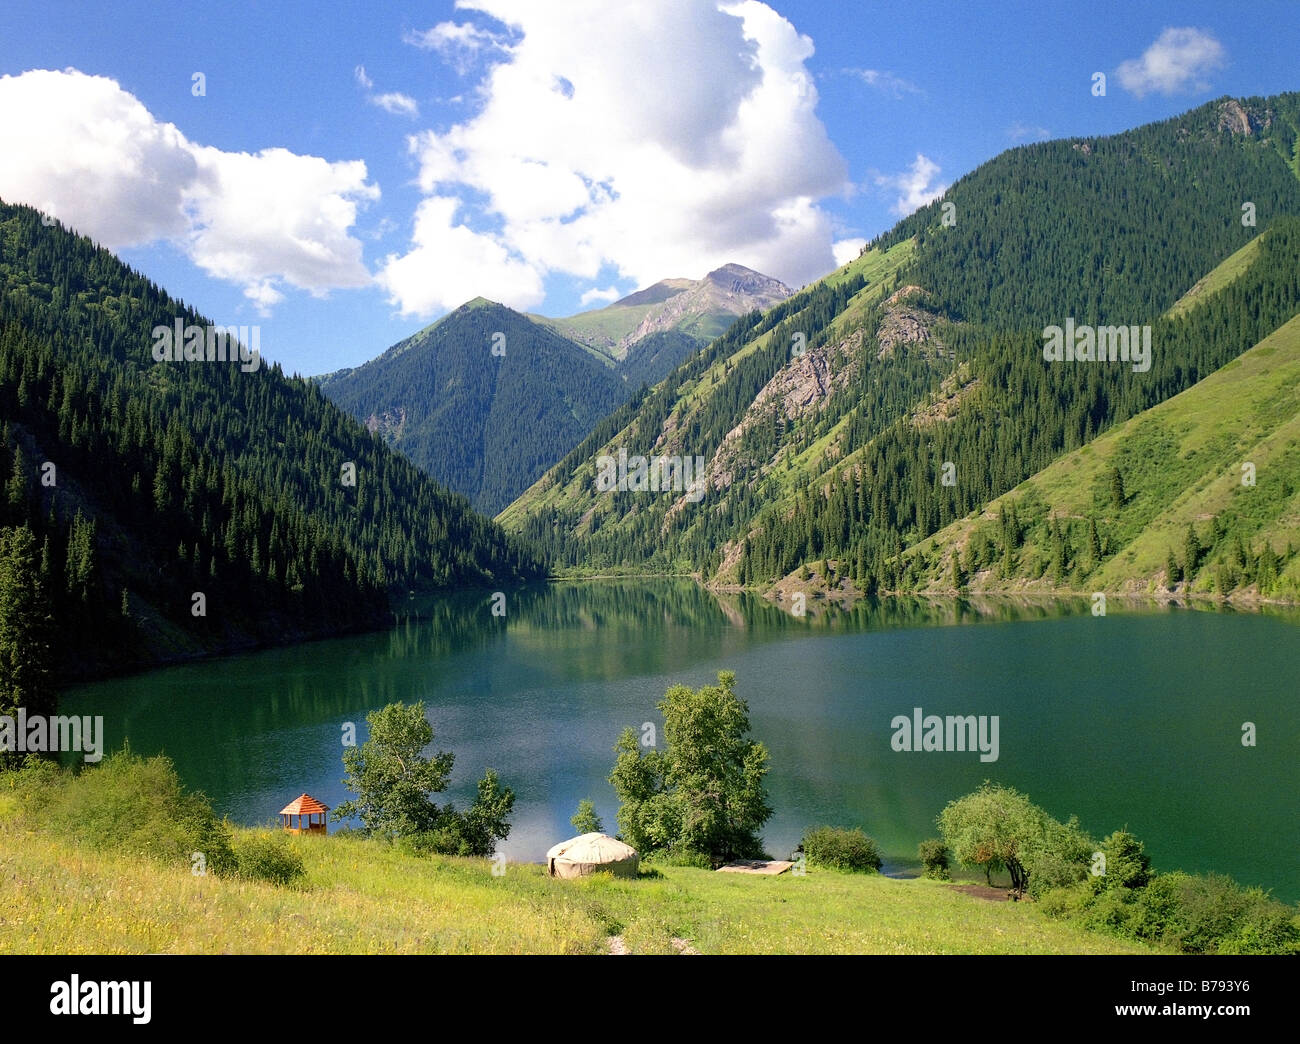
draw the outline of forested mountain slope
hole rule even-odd
[[[262,362],[155,361],[155,327],[208,326],[207,320],[84,238],[44,224],[35,209],[0,204],[0,465],[5,483],[0,513],[4,536],[0,567],[5,677],[14,677],[14,656],[41,672],[70,677],[172,657],[374,626],[389,619],[390,598],[414,588],[508,582],[539,576],[545,570],[538,558],[330,404],[315,385]]]
[[[457,309],[363,365],[318,377],[327,396],[431,475],[470,498],[475,507],[491,514],[504,508],[589,433],[593,426],[643,385],[654,385],[745,312],[783,300],[791,291],[779,282],[738,265],[726,265],[700,280],[668,279],[604,307],[561,319],[525,315],[480,298]]]
[[[1252,349],[1186,391],[1142,413],[1055,462],[976,514],[949,525],[903,555],[902,584],[919,591],[1063,589],[1178,595],[1190,593],[1296,598],[1300,591],[1300,323],[1298,314]]]
[[[491,514],[508,504],[624,399],[627,390],[607,360],[503,305],[477,298],[362,366],[321,377],[321,389],[335,403],[384,438],[432,476],[469,497],[477,508]]]
[[[690,570],[722,581],[766,585],[805,562],[831,556],[864,588],[901,586],[902,550],[993,499],[1100,433],[1192,386],[1268,336],[1300,310],[1298,238],[1290,215],[1300,215],[1300,183],[1296,163],[1300,94],[1262,99],[1222,99],[1171,120],[1105,138],[1050,142],[1014,149],[986,163],[872,245],[855,261],[765,314],[748,316],[659,386],[616,412],[500,517],[507,527],[536,539],[568,567]],[[596,489],[597,458],[623,449],[630,455],[701,457],[707,462],[707,493],[696,502],[677,492]],[[1046,360],[1044,330],[1066,325],[1152,327],[1149,365]],[[1165,314],[1202,277],[1268,227],[1274,229],[1249,271],[1203,307]]]

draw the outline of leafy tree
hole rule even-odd
[[[450,805],[443,810],[443,817],[450,822],[457,837],[454,855],[487,857],[495,852],[496,842],[507,838],[511,829],[508,819],[516,797],[512,789],[502,786],[495,771],[489,768],[478,782],[476,799],[463,815],[458,815]]]
[[[408,838],[421,849],[459,855],[482,856],[493,854],[496,840],[507,837],[510,827],[507,819],[516,797],[510,788],[502,788],[495,772],[489,769],[478,784],[478,796],[467,812],[459,813],[453,805],[439,806],[428,797],[445,789],[454,763],[454,754],[442,751],[430,758],[422,753],[434,740],[434,731],[426,718],[423,701],[408,705],[397,701],[367,715],[370,735],[363,745],[346,749],[342,758],[348,774],[342,782],[358,796],[338,805],[333,814],[336,820],[360,817],[364,834],[390,839],[398,837]]]
[[[580,834],[603,832],[603,825],[595,810],[593,802],[585,797],[579,803],[577,811],[570,821],[575,830]]]
[[[1143,843],[1127,831],[1115,831],[1101,842],[1100,850],[1105,858],[1105,873],[1093,877],[1094,890],[1102,890],[1114,888],[1137,889],[1145,888],[1152,878],[1151,862],[1145,851]]]
[[[763,855],[758,832],[771,814],[764,785],[770,755],[763,744],[749,739],[748,704],[734,693],[735,672],[723,671],[718,674],[718,685],[693,690],[683,684],[671,687],[657,706],[664,718],[665,751],[641,751],[635,730],[625,729],[614,750],[619,754],[609,780],[620,800],[618,822],[625,841],[644,852],[659,850],[705,852],[715,864]]]
[[[347,775],[342,782],[358,796],[340,804],[333,812],[336,819],[359,817],[366,834],[392,837],[431,829],[437,821],[437,807],[427,795],[445,790],[454,762],[454,753],[440,752],[430,759],[422,753],[433,742],[434,730],[426,718],[423,701],[410,705],[398,702],[368,714],[369,737],[361,746],[344,749],[343,760]]]
[[[1037,868],[1055,884],[1069,879],[1082,880],[1091,841],[1079,830],[1075,819],[1062,825],[1022,794],[1011,788],[985,781],[979,790],[949,803],[937,819],[943,840],[963,865],[983,867],[988,882],[992,872],[1005,870],[1010,874],[1013,888],[1018,894],[1026,891],[1032,871]]]

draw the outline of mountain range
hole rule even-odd
[[[714,583],[779,588],[802,574],[818,574],[824,585],[899,592],[934,585],[945,564],[949,590],[962,587],[965,530],[948,529],[1110,430],[1176,397],[1259,345],[1300,311],[1296,222],[1300,214],[1300,94],[1220,100],[1168,120],[1107,137],[1054,140],[1009,150],[980,167],[862,250],[862,256],[761,315],[746,316],[653,388],[624,404],[498,517],[508,529],[546,549],[564,569],[691,572]],[[1022,504],[1015,528],[1020,539],[1038,526],[1058,548],[1045,584],[1062,588],[1124,578],[1149,588],[1160,580],[1126,556],[1135,515],[1080,517],[1078,489],[1067,498]],[[1189,501],[1173,511],[1167,524],[1193,523],[1199,544],[1184,589],[1223,593],[1219,566],[1231,556],[1279,558],[1258,595],[1300,592],[1300,559],[1280,541],[1291,531],[1252,511],[1193,518]],[[648,458],[704,458],[706,495],[601,488],[599,461],[621,453]],[[1149,364],[1049,361],[1044,354],[1046,331],[1070,326],[1150,332]],[[1270,512],[1296,517],[1294,469],[1275,469]],[[1269,422],[1281,425],[1296,412],[1296,388],[1278,371],[1277,404]],[[1015,545],[1006,582],[1031,568]],[[1098,554],[1060,550],[1092,546],[1092,527],[1101,531]],[[1138,460],[1120,481],[1141,485]]]
[[[467,303],[367,363],[317,378],[325,395],[439,481],[470,498],[476,509],[493,514],[505,507],[592,430],[596,423],[643,385],[656,383],[744,313],[766,309],[792,293],[782,283],[738,265],[725,265],[699,280],[667,279],[602,308],[559,319],[526,315],[481,298]]]
[[[1300,598],[1300,94],[1219,100],[1165,121],[1117,134],[1027,145],[998,155],[864,248],[859,257],[798,292],[734,265],[696,282],[669,279],[598,310],[547,321],[477,298],[363,366],[313,381],[286,377],[278,366],[156,359],[157,330],[213,324],[105,251],[24,207],[0,203],[0,616],[0,673],[27,697],[65,679],[211,652],[380,627],[419,589],[516,585],[557,573],[670,572],[772,592],[1108,591],[1287,599]],[[608,482],[611,462],[641,459],[657,480]],[[1097,359],[1123,333],[1133,356]],[[1050,347],[1064,329],[1079,338],[1064,356]],[[684,460],[701,462],[689,485],[679,484]]]

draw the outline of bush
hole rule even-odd
[[[1076,919],[1082,916],[1093,899],[1092,893],[1085,884],[1065,887],[1060,887],[1047,891],[1037,900],[1039,909],[1048,917],[1056,919]]]
[[[1166,928],[1165,940],[1190,953],[1300,953],[1300,935],[1291,910],[1258,888],[1243,888],[1226,876],[1215,874],[1197,876],[1179,875],[1158,875],[1157,881],[1166,876],[1175,878],[1170,887],[1177,904]]]
[[[1146,887],[1151,880],[1150,861],[1144,850],[1143,844],[1133,835],[1125,831],[1116,831],[1102,841],[1100,850],[1105,855],[1105,873],[1093,878],[1093,887],[1097,890],[1116,888],[1138,889]]]
[[[825,826],[809,830],[804,836],[801,847],[809,864],[826,868],[849,872],[878,872],[882,864],[875,841],[869,837],[859,828],[848,829]]]
[[[124,750],[106,757],[99,765],[75,772],[65,769],[52,773],[49,766],[30,766],[20,770],[20,790],[40,799],[26,810],[25,819],[31,826],[98,850],[116,850],[157,859],[165,863],[191,865],[194,854],[201,854],[207,870],[221,875],[236,869],[229,826],[217,819],[205,795],[185,792],[170,760],[161,755],[146,759]]]
[[[922,841],[918,848],[918,854],[924,868],[923,876],[930,879],[945,880],[950,880],[950,853],[942,839],[934,838]]]
[[[1233,933],[1220,942],[1217,952],[1221,954],[1300,954],[1300,916],[1278,902],[1273,901],[1257,889],[1251,889],[1254,895],[1248,909],[1237,922]]]
[[[1300,916],[1258,888],[1242,888],[1226,876],[1218,875],[1195,876],[1180,872],[1156,874],[1144,888],[1128,888],[1115,885],[1095,893],[1078,912],[1080,922],[1087,928],[1142,941],[1163,943],[1187,954],[1300,954]]]
[[[1029,874],[1028,893],[1036,901],[1051,890],[1082,883],[1088,879],[1092,856],[1097,849],[1097,843],[1081,830],[1075,817],[1071,817],[1065,824],[1044,815],[1042,839],[1025,854],[1025,864]]]
[[[1123,937],[1147,941],[1158,941],[1163,933],[1163,915],[1143,904],[1141,894],[1118,889],[1111,889],[1097,894],[1080,907],[1083,925],[1089,929]]]
[[[238,876],[245,879],[263,881],[279,885],[287,885],[306,875],[304,862],[285,834],[268,831],[259,831],[240,836],[234,847]]]

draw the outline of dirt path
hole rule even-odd
[[[958,891],[976,898],[992,901],[1008,901],[1011,897],[1009,890],[1004,888],[991,887],[987,885],[969,884],[949,885],[952,890]]]
[[[623,935],[616,935],[608,937],[609,955],[630,955],[631,951],[627,947]],[[699,955],[699,951],[693,948],[686,939],[675,937],[671,941],[673,946],[679,955]]]

